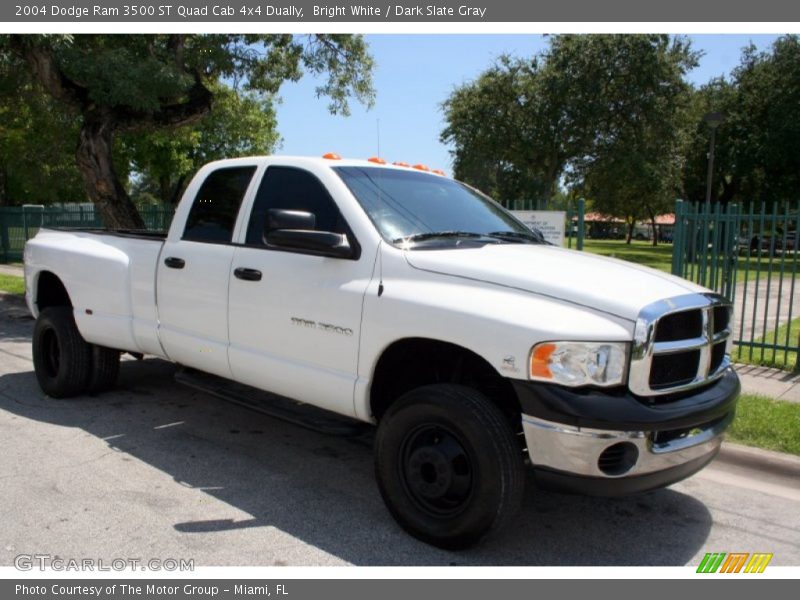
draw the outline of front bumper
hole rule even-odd
[[[668,485],[693,474],[711,461],[719,450],[724,432],[732,421],[740,388],[737,375],[730,369],[721,379],[709,386],[665,403],[655,404],[626,392],[608,393],[596,390],[576,390],[551,385],[518,381],[514,383],[523,411],[522,423],[529,455],[538,481],[547,486],[596,495],[625,495]]]

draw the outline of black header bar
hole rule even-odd
[[[0,4],[0,20],[5,23],[87,22],[129,23],[276,22],[428,22],[434,23],[461,22],[677,22],[731,23],[778,22],[788,24],[800,21],[800,3],[783,0],[727,0],[723,2],[712,2],[708,0],[671,0],[667,3],[638,0],[558,0],[438,0],[429,4],[405,0],[398,2],[376,0],[315,2],[306,0],[284,1],[235,0],[221,1],[187,0],[180,2],[169,0],[13,0]]]

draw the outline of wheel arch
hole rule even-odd
[[[37,314],[46,308],[56,306],[64,306],[72,308],[73,306],[72,300],[66,286],[60,278],[52,272],[47,270],[42,270],[37,273],[34,278],[32,288],[32,302]]]
[[[420,337],[409,337],[395,340],[382,351],[373,368],[367,400],[371,417],[378,421],[395,401],[407,392],[420,386],[441,383],[456,383],[475,388],[497,405],[508,418],[515,430],[521,427],[520,422],[521,409],[518,398],[509,380],[503,376],[482,356],[466,347],[434,338]]]

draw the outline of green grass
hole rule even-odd
[[[672,249],[672,244],[663,244],[653,247],[651,242],[634,240],[630,244],[626,244],[624,240],[584,240],[584,251],[600,255],[613,257],[661,270],[667,273],[671,273]]]
[[[727,439],[734,442],[769,450],[800,455],[800,403],[787,402],[756,395],[745,394],[740,397],[734,422],[727,435]]]
[[[584,240],[584,250],[598,255],[609,256],[639,264],[660,270],[666,273],[671,273],[673,244],[660,243],[655,247],[648,241],[639,241],[635,240],[628,244],[623,240]],[[761,256],[760,261],[758,256],[752,255],[748,261],[746,256],[739,256],[736,272],[736,284],[744,284],[746,276],[748,282],[754,282],[757,276],[762,280],[769,276],[774,277],[780,277],[781,255],[772,256],[771,266],[768,256]],[[783,276],[791,276],[793,268],[800,267],[800,260],[796,265],[793,256],[788,255],[783,259],[784,267]],[[706,266],[709,277],[711,267],[710,263]],[[722,276],[721,271],[717,276],[720,284]],[[699,272],[699,266],[695,266],[694,273]]]
[[[10,275],[0,274],[0,292],[4,292],[14,294],[24,294],[25,290],[24,278],[22,277]]]
[[[743,346],[735,346],[732,353],[732,359],[736,362],[747,364],[791,370],[795,370],[797,365],[798,352],[790,350],[786,351],[769,348],[751,348]],[[797,347],[800,334],[800,317],[782,325],[777,329],[777,340],[775,329],[765,335],[754,340],[755,343],[782,345],[786,344],[788,330],[788,345]]]

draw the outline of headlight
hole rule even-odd
[[[547,342],[536,345],[531,351],[530,366],[530,379],[545,381],[573,387],[585,385],[610,386],[623,384],[626,372],[628,351],[628,344],[615,342],[573,342]]]

